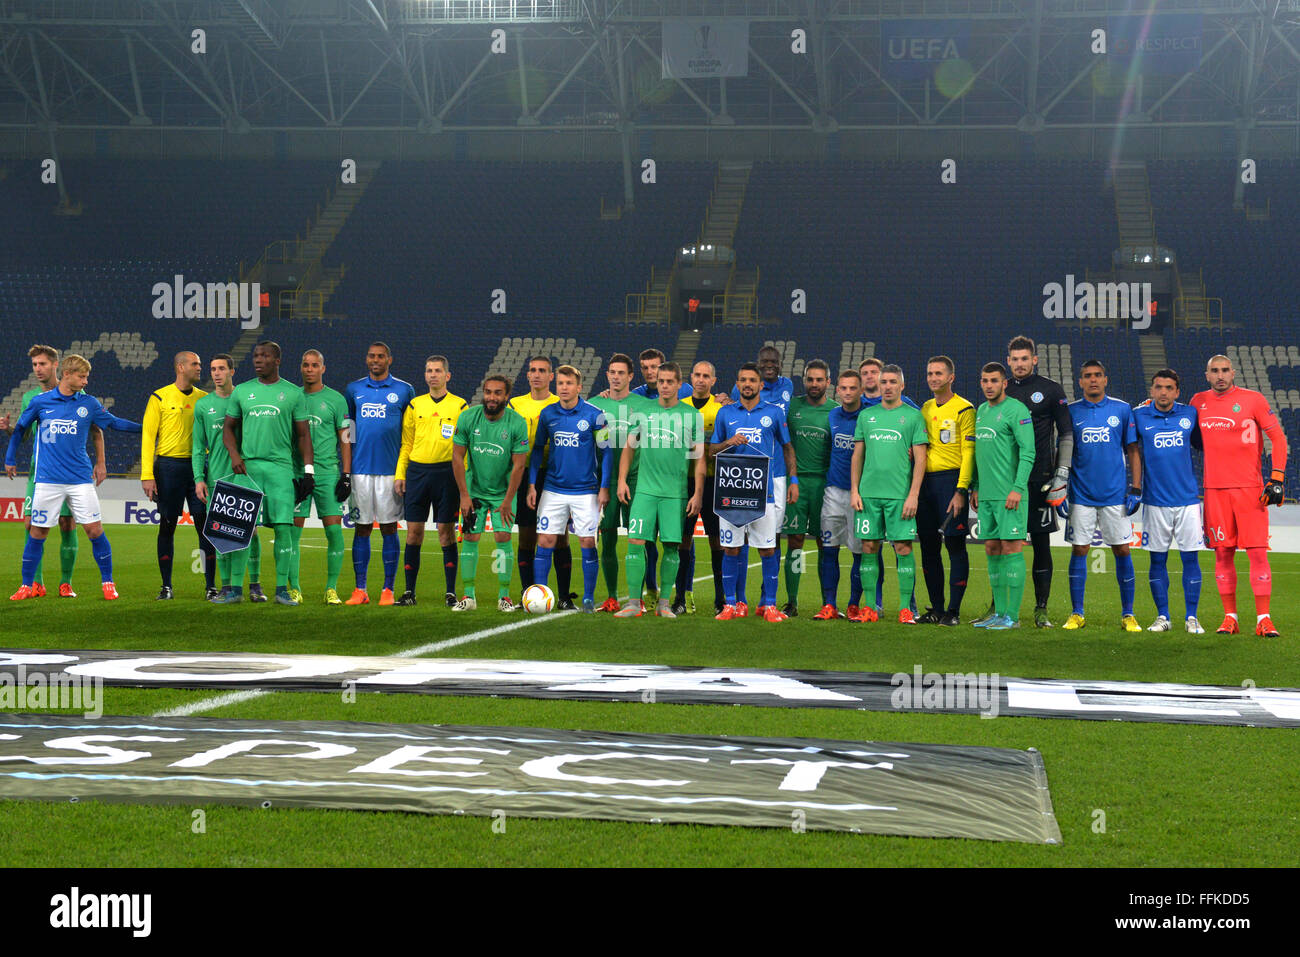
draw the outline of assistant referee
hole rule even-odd
[[[141,482],[144,495],[157,504],[160,520],[157,542],[157,556],[162,584],[157,600],[173,599],[172,577],[175,527],[187,504],[195,526],[203,556],[207,599],[215,597],[215,552],[203,532],[206,507],[197,494],[191,459],[194,405],[208,394],[196,386],[202,375],[200,357],[192,352],[180,352],[174,357],[175,382],[150,394],[144,414],[141,457]]]
[[[444,602],[449,608],[456,604],[456,584],[458,568],[458,552],[455,537],[455,526],[460,504],[459,490],[452,469],[453,438],[458,417],[468,404],[464,399],[448,391],[447,385],[451,377],[448,358],[433,354],[426,359],[424,373],[429,392],[412,400],[403,413],[401,446],[395,472],[394,491],[404,497],[404,516],[407,526],[404,566],[406,590],[396,604],[400,606],[416,605],[415,589],[426,523],[432,510],[442,550],[446,589]]]

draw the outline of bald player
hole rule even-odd
[[[207,599],[215,598],[215,552],[203,532],[206,508],[196,491],[196,483],[191,460],[195,404],[208,394],[196,386],[202,376],[202,366],[198,354],[186,351],[177,353],[174,359],[175,381],[149,395],[144,413],[141,458],[141,482],[144,495],[157,504],[160,520],[157,541],[157,557],[162,584],[157,600],[171,600],[173,596],[172,578],[175,528],[187,504],[197,533],[202,554]]]
[[[1205,519],[1206,542],[1215,550],[1216,582],[1225,610],[1225,619],[1217,630],[1221,634],[1238,634],[1235,551],[1242,547],[1247,553],[1257,616],[1255,635],[1274,638],[1279,635],[1270,618],[1271,570],[1267,556],[1269,529],[1267,505],[1282,505],[1287,443],[1283,429],[1261,392],[1235,387],[1235,372],[1228,357],[1215,354],[1207,364],[1206,377],[1211,389],[1194,394],[1190,404],[1196,409],[1204,453]],[[1261,469],[1262,435],[1267,435],[1272,444],[1270,480],[1263,482]]]

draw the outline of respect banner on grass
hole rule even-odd
[[[1026,679],[990,674],[925,672],[919,665],[909,672],[883,673],[514,660],[92,650],[78,651],[4,650],[0,652],[0,683],[15,680],[21,668],[28,679],[39,674],[50,688],[64,676],[102,682],[106,686],[332,692],[363,691],[575,700],[799,707],[1037,717],[1300,728],[1300,690],[1112,681]]]
[[[117,717],[95,721],[35,714],[0,716],[0,799],[184,804],[224,803],[260,807],[347,808],[493,817],[582,818],[649,823],[697,823],[1060,844],[1041,754],[1035,750],[802,739],[618,733],[503,727],[467,727],[372,723]]]

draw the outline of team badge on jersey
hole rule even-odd
[[[1191,425],[1190,419],[1186,417],[1182,417],[1179,421],[1179,425],[1184,429],[1189,429]]]
[[[1112,427],[1118,427],[1120,423],[1119,418],[1113,415],[1107,418],[1108,424]]]
[[[1031,396],[1031,401],[1034,403],[1041,403],[1044,399],[1044,394],[1040,391],[1035,391]]]
[[[591,427],[588,421],[584,419],[580,419],[577,423],[577,428],[583,432],[587,431]]]
[[[1237,413],[1241,411],[1241,407],[1239,403],[1235,403],[1232,407],[1232,412]]]
[[[86,417],[88,413],[86,408],[79,406],[77,409],[77,415],[82,418]]]
[[[764,415],[760,421],[762,426],[766,428],[771,426],[773,421],[770,416]]]

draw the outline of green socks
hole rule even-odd
[[[671,590],[675,585],[680,564],[680,543],[661,543],[663,550],[660,581],[661,585],[660,598],[669,598]]]
[[[75,528],[67,531],[61,530],[60,558],[61,562],[61,583],[70,584],[75,566],[78,550],[78,540]]]
[[[1007,594],[1005,609],[1006,615],[1013,620],[1019,620],[1019,613],[1025,587],[1025,575],[1026,565],[1023,552],[1002,555],[1002,572],[1003,586]]]
[[[860,574],[863,590],[863,607],[872,607],[874,599],[879,572],[875,554],[866,552],[864,548]]]
[[[646,568],[646,552],[644,544],[635,544],[629,543],[625,560],[627,579],[629,591],[629,600],[641,600]],[[665,553],[665,562],[668,557]]]
[[[249,548],[243,551],[246,559],[250,584],[259,583],[261,558],[260,533],[255,527]],[[243,579],[243,566],[241,566],[238,575],[234,575],[232,570],[232,584],[237,582],[241,587]]]
[[[1007,598],[1004,584],[1003,567],[1003,555],[987,555],[987,561],[993,600],[996,614],[1000,616],[1005,614]]]
[[[287,587],[292,559],[293,551],[293,539],[290,531],[294,526],[290,524],[277,524],[273,526],[274,532],[274,553],[277,588]]]
[[[802,548],[797,549],[793,546],[789,546],[784,560],[784,578],[788,600],[792,603],[797,604],[801,575],[802,559]]]
[[[300,590],[300,544],[303,529],[295,523],[290,525],[291,551],[290,565],[288,573],[288,584],[291,589]]]
[[[498,599],[509,597],[512,576],[515,568],[513,544],[510,539],[497,545],[493,552],[494,567],[497,572],[498,588]]]
[[[898,584],[900,597],[900,609],[907,608],[915,587],[916,569],[914,551],[904,555],[896,555],[896,563]]]
[[[325,531],[327,542],[327,589],[336,589],[344,558],[345,551],[343,530],[341,524],[325,525]]]
[[[476,599],[476,586],[475,588],[479,545],[478,541],[471,541],[466,538],[462,540],[459,553],[459,564],[463,593],[466,598]]]

